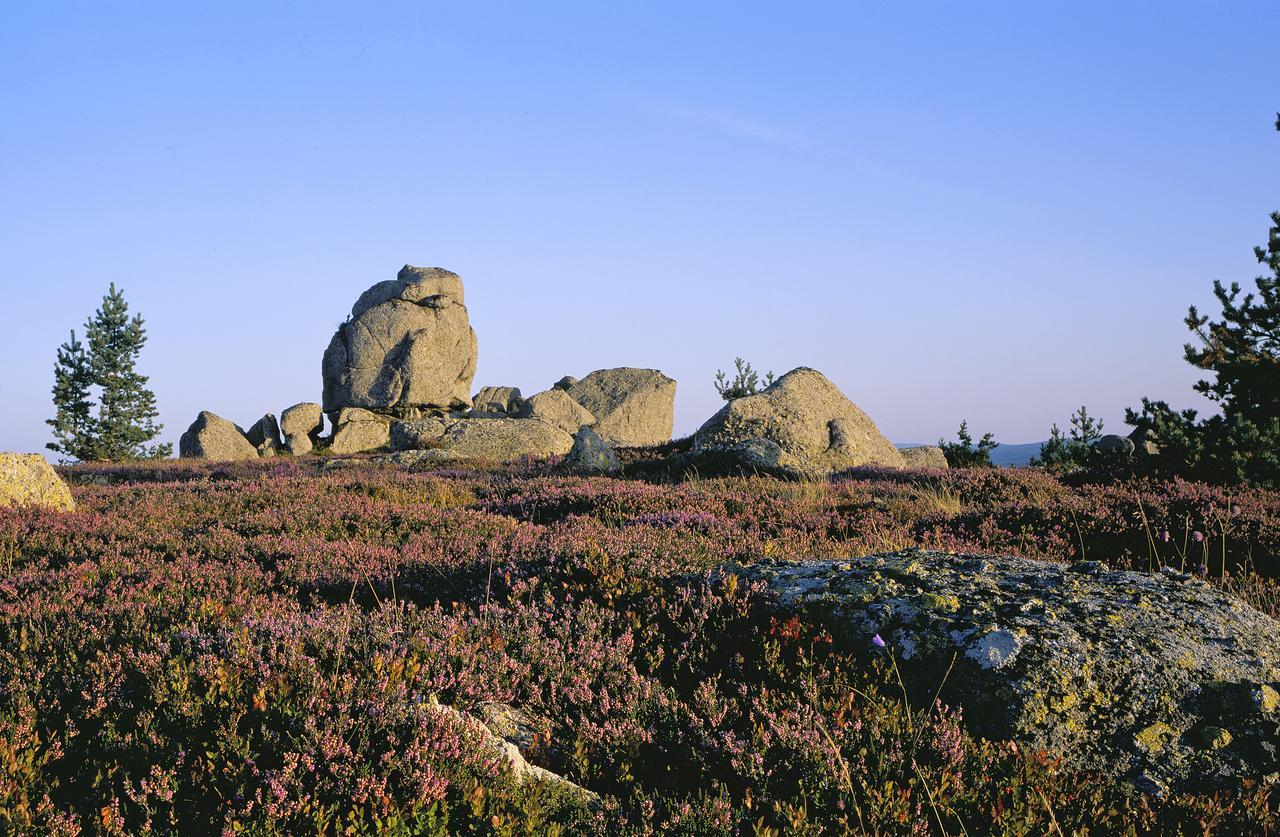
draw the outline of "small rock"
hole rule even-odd
[[[1132,439],[1115,434],[1108,434],[1102,436],[1093,443],[1094,449],[1099,453],[1110,457],[1123,458],[1133,455],[1135,448],[1135,443]]]
[[[524,403],[520,389],[513,387],[499,387],[489,386],[483,388],[473,397],[472,415],[487,414],[482,417],[514,417],[520,410]]]
[[[47,461],[38,454],[7,453],[0,453],[0,507],[11,506],[45,508],[61,511],[74,511],[76,507],[69,488]]]
[[[581,427],[574,436],[572,448],[566,456],[564,462],[565,467],[573,472],[592,474],[615,474],[621,471],[621,465],[615,453],[602,438],[589,427]]]
[[[939,446],[918,446],[917,447],[903,448],[899,450],[907,468],[924,468],[947,469],[949,466],[944,453]]]
[[[345,408],[339,412],[330,446],[331,452],[335,454],[346,454],[363,452],[386,447],[389,443],[391,418],[364,409],[356,408]]]
[[[284,450],[284,445],[280,435],[280,428],[274,415],[266,414],[249,428],[245,435],[248,441],[255,446],[260,456],[265,457],[275,456]]]
[[[553,386],[554,389],[568,390],[578,383],[578,379],[572,376],[566,375],[557,381]]]

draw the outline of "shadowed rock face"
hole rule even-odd
[[[787,459],[786,469],[816,475],[864,465],[903,467],[903,457],[888,439],[883,436],[869,416],[854,404],[829,380],[816,370],[802,367],[785,374],[762,392],[730,401],[696,432],[693,455],[730,452],[737,445],[762,439],[774,444]]]
[[[330,414],[346,407],[358,407],[395,415],[411,415],[418,410],[465,409],[471,405],[470,390],[475,371],[477,343],[464,302],[462,281],[455,273],[439,268],[420,268],[406,265],[394,281],[381,282],[364,292],[353,306],[350,320],[338,328],[325,353],[322,366],[324,383],[323,410]]]
[[[1113,572],[1095,561],[1068,565],[1004,557],[908,551],[867,558],[759,565],[740,571],[745,578],[763,581],[778,608],[805,614],[843,640],[869,647],[872,636],[879,634],[900,663],[910,693],[921,703],[936,691],[954,657],[941,700],[964,708],[967,725],[990,738],[1011,738],[1057,755],[1076,766],[1126,777],[1145,790],[1191,789],[1275,776],[1280,769],[1280,624],[1202,581],[1180,573]]]

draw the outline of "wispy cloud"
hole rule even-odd
[[[809,152],[825,150],[824,144],[806,133],[763,120],[715,108],[663,105],[655,109],[662,116],[695,127],[706,129],[728,136],[792,150]]]

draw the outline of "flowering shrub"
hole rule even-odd
[[[961,713],[898,690],[889,649],[841,647],[812,625],[779,620],[727,566],[774,558],[865,554],[908,545],[1011,552],[1051,560],[1086,558],[1139,567],[1162,563],[1198,568],[1275,614],[1280,495],[1174,481],[1072,487],[1034,471],[848,472],[825,484],[785,483],[762,479],[698,480],[669,484],[563,477],[537,466],[414,473],[362,465],[326,473],[314,459],[231,465],[167,464],[67,468],[80,512],[0,511],[0,830],[54,833],[657,833],[1025,833],[1088,828],[1096,832],[1257,831],[1280,826],[1270,788],[1243,788],[1230,795],[1146,798],[1102,777],[1079,777],[1044,755],[968,736]],[[513,704],[541,720],[539,743],[525,757],[601,795],[595,807],[544,782],[523,782],[456,717],[436,702],[465,710],[487,700]]]

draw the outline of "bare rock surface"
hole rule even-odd
[[[331,452],[335,454],[348,454],[380,449],[389,445],[391,418],[384,415],[360,408],[346,408],[339,411],[330,445]]]
[[[570,434],[576,434],[581,427],[593,425],[597,419],[591,412],[577,402],[564,389],[553,389],[532,395],[524,404],[517,417],[538,419],[549,423]]]
[[[922,468],[945,469],[949,467],[943,450],[937,446],[916,446],[899,450],[907,468]]]
[[[854,404],[830,381],[817,370],[802,367],[785,374],[762,392],[730,401],[696,432],[693,449],[694,456],[726,449],[755,438],[765,439],[775,444],[804,472],[819,475],[847,468],[868,465],[903,467],[903,457],[888,439],[882,435],[869,416]]]
[[[471,405],[470,388],[475,371],[477,343],[464,302],[462,281],[455,273],[439,268],[422,268],[406,265],[394,281],[380,282],[363,293],[352,308],[351,319],[339,327],[323,355],[323,411],[331,413],[346,407],[360,407],[405,417],[420,409],[465,409]]]
[[[910,695],[925,703],[943,681],[942,701],[963,707],[967,725],[981,736],[1017,740],[1083,768],[1126,777],[1143,790],[1156,793],[1280,777],[1280,623],[1194,577],[1169,571],[1153,574],[1111,570],[1095,561],[1070,565],[1006,557],[949,554],[910,550],[866,558],[755,565],[739,572],[748,579],[763,581],[775,605],[821,624],[841,640],[867,646],[879,634],[899,662]]]
[[[246,437],[255,447],[260,457],[268,457],[277,455],[285,450],[277,420],[273,414],[266,414],[251,426],[246,433]]]
[[[515,417],[524,405],[524,401],[520,389],[515,387],[501,387],[489,386],[482,387],[472,399],[473,403],[471,415],[482,417]]]
[[[9,506],[43,508],[63,511],[74,511],[76,507],[69,488],[49,463],[39,454],[0,453],[0,508]]]
[[[216,461],[238,461],[258,458],[259,452],[247,437],[245,431],[233,423],[209,411],[202,411],[184,434],[179,439],[179,457],[194,458]]]
[[[443,447],[461,457],[499,462],[513,461],[525,457],[541,458],[568,453],[573,444],[573,436],[546,422],[528,419],[515,419],[469,418],[457,421],[449,426],[441,440]]]
[[[446,429],[446,423],[440,418],[429,417],[420,419],[393,422],[390,426],[389,442],[392,451],[396,452],[425,449],[437,446]]]
[[[596,371],[568,386],[567,393],[575,401],[595,416],[594,430],[608,443],[615,446],[632,446],[655,445],[670,441],[673,429],[676,382],[658,370],[623,367]]]
[[[292,454],[301,455],[310,452],[315,446],[323,429],[323,412],[320,404],[309,402],[301,402],[284,410],[280,417],[279,426],[284,438],[284,443]]]

